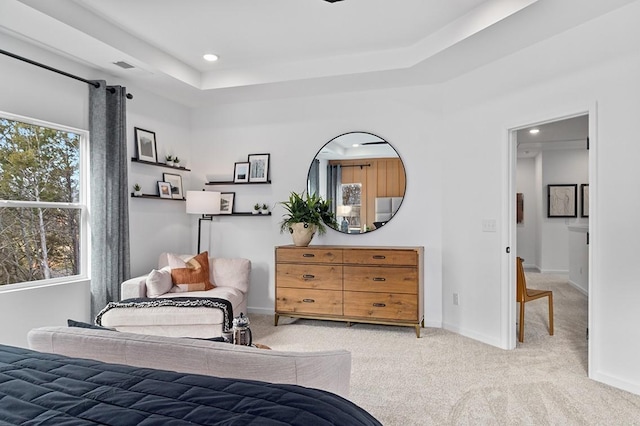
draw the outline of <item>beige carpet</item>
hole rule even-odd
[[[640,397],[587,379],[587,343],[585,336],[587,321],[587,298],[568,284],[566,276],[527,273],[528,287],[553,290],[555,313],[555,336],[548,336],[546,299],[527,303],[525,341],[512,351],[506,351],[439,329],[423,329],[422,338],[417,339],[412,328],[358,324],[348,328],[345,323],[281,318],[279,327],[273,327],[273,316],[253,314],[250,318],[255,341],[279,350],[299,351],[344,348],[352,352],[351,400],[368,411],[385,425],[619,425],[640,424]]]

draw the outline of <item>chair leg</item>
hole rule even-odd
[[[549,333],[550,335],[554,335],[554,331],[553,312],[553,298],[552,294],[549,294]]]
[[[524,302],[520,302],[520,310],[519,331],[519,342],[523,343],[524,339],[524,312],[525,304]]]

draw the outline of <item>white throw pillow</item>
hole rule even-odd
[[[173,286],[171,275],[171,270],[168,266],[158,270],[153,269],[146,279],[147,297],[154,298],[169,292]]]

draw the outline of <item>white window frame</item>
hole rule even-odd
[[[19,208],[49,208],[76,209],[80,210],[80,238],[79,271],[77,275],[9,284],[0,286],[0,293],[26,288],[42,287],[52,285],[88,280],[90,272],[89,265],[90,251],[89,200],[89,131],[33,118],[0,111],[0,117],[6,119],[49,128],[65,132],[70,132],[78,135],[80,140],[79,173],[80,188],[78,203],[25,201],[11,200],[0,200],[0,207]]]

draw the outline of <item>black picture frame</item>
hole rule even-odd
[[[577,184],[549,184],[547,187],[547,218],[577,218]]]
[[[155,132],[135,127],[134,129],[136,144],[136,157],[138,160],[157,163],[156,137]]]
[[[182,176],[178,174],[168,173],[163,173],[163,180],[171,184],[171,193],[173,199],[184,199],[183,187],[182,182]]]
[[[164,198],[171,199],[172,197],[171,189],[171,185],[169,182],[159,181],[157,182],[158,188],[158,194],[160,198]]]
[[[233,214],[234,208],[234,204],[235,192],[222,192],[220,199],[220,214],[224,215],[225,214]]]
[[[248,161],[250,164],[249,178],[249,182],[269,182],[269,177],[270,155],[271,154],[265,153],[261,154],[248,154]]]
[[[233,183],[248,183],[249,179],[250,163],[248,162],[236,162],[234,166],[234,178]]]
[[[589,216],[589,184],[581,184],[581,217],[586,218],[590,217]]]

